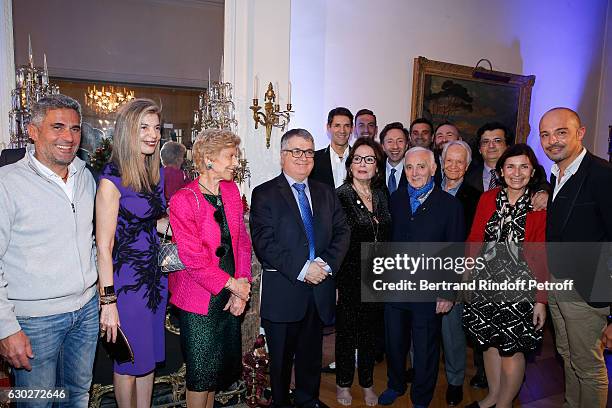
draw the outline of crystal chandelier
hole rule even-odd
[[[10,145],[14,148],[20,148],[25,147],[29,140],[27,128],[30,121],[32,105],[40,99],[48,95],[59,93],[59,87],[49,83],[49,76],[47,67],[46,54],[44,58],[43,68],[41,69],[34,66],[32,49],[30,37],[28,37],[28,65],[21,66],[16,68],[16,88],[11,91],[12,108],[9,112],[9,123]]]
[[[193,126],[191,130],[192,143],[201,130],[210,128],[225,129],[235,132],[238,124],[235,118],[235,107],[232,96],[232,83],[223,81],[223,60],[222,58],[219,78],[219,82],[211,81],[209,69],[208,88],[203,90],[199,95],[198,100],[198,108],[194,111],[193,122]]]
[[[134,91],[129,91],[124,88],[122,90],[113,86],[103,86],[98,90],[94,84],[93,89],[88,87],[87,93],[85,95],[86,105],[97,113],[106,115],[116,111],[121,105],[135,98]]]

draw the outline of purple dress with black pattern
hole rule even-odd
[[[164,324],[168,293],[167,277],[162,274],[157,262],[159,247],[159,239],[156,229],[156,221],[165,214],[166,204],[163,190],[164,180],[163,169],[160,169],[161,175],[160,183],[150,192],[139,193],[128,187],[122,185],[118,168],[112,161],[104,167],[100,176],[111,181],[120,192],[119,207],[113,250],[113,274],[120,324],[134,352],[134,363],[129,362],[121,364],[114,363],[114,371],[119,374],[136,375],[144,375],[154,370],[157,362],[163,361],[165,357],[165,341]]]

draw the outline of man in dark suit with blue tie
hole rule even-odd
[[[273,403],[275,407],[290,406],[289,391],[292,366],[295,362],[295,403],[298,407],[315,408],[321,406],[319,399],[320,374],[322,357],[322,329],[333,322],[335,311],[335,289],[334,276],[338,271],[349,245],[350,231],[338,198],[330,186],[308,178],[313,168],[314,142],[312,135],[304,129],[292,129],[285,133],[281,140],[281,175],[253,189],[250,222],[254,250],[263,268],[262,283],[261,310],[262,326],[266,333],[270,357],[270,373]]]
[[[405,364],[411,338],[414,346],[414,358],[413,365],[415,373],[411,389],[411,401],[415,407],[427,407],[432,400],[436,382],[439,362],[441,331],[441,315],[450,311],[454,299],[447,299],[448,294],[439,294],[436,302],[387,303],[385,307],[385,317],[388,387],[379,397],[379,405],[390,405],[406,391]],[[440,189],[434,182],[436,166],[433,151],[420,147],[415,147],[405,152],[404,167],[408,183],[407,187],[398,189],[391,195],[390,210],[393,222],[392,231],[392,241],[421,243],[432,242],[463,242],[465,238],[465,224],[463,207],[458,199]]]

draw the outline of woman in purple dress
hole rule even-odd
[[[159,142],[160,138],[160,109],[153,101],[146,99],[135,99],[121,106],[116,120],[111,159],[102,171],[96,199],[96,237],[98,253],[99,283],[101,298],[101,332],[114,342],[116,338],[118,325],[123,330],[134,352],[134,362],[114,363],[114,378],[115,394],[119,407],[132,407],[135,401],[136,407],[150,407],[156,362],[164,361],[164,322],[167,299],[167,277],[163,276],[157,264],[159,241],[156,231],[156,220],[164,216],[166,204],[163,191],[164,176],[160,166]]]

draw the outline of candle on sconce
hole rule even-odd
[[[292,86],[291,81],[288,81],[288,97],[287,104],[290,105],[291,105],[291,96]]]
[[[223,75],[224,65],[223,54],[221,57],[220,71],[219,76],[219,83],[223,83]]]
[[[246,153],[245,148],[242,148],[241,151],[241,159],[246,159]]]
[[[211,93],[211,75],[210,68],[209,66],[208,73],[208,90],[210,96]]]
[[[280,90],[278,81],[275,81],[275,90],[276,104],[280,104]]]
[[[259,84],[259,79],[257,75],[255,75],[254,80],[253,98],[253,99],[257,99]]]

